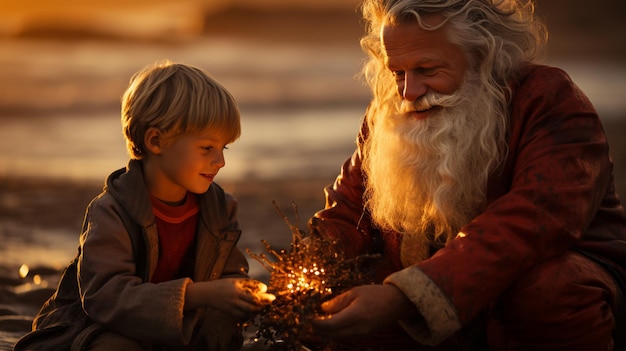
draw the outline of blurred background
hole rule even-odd
[[[363,58],[358,42],[363,30],[357,0],[89,0],[0,0],[0,305],[25,306],[17,297],[6,298],[8,284],[13,292],[54,286],[53,278],[36,281],[17,277],[19,266],[46,267],[56,273],[74,257],[84,209],[90,200],[100,192],[105,176],[128,162],[119,121],[119,100],[131,75],[146,65],[165,58],[202,67],[230,90],[238,101],[242,112],[242,137],[227,151],[227,164],[216,180],[239,198],[240,220],[244,235],[239,247],[257,252],[264,251],[259,241],[266,238],[272,245],[287,247],[292,237],[270,202],[275,199],[291,219],[295,217],[289,203],[298,205],[300,228],[323,203],[322,187],[332,182],[342,162],[351,154],[359,123],[370,93],[357,77]],[[626,3],[621,0],[538,0],[537,11],[551,29],[547,63],[564,68],[594,103],[605,125],[615,166],[617,191],[626,192],[626,26]],[[21,331],[5,334],[0,322],[0,350],[18,337]],[[268,273],[251,261],[251,275],[265,279]],[[30,316],[38,302],[31,300]]]

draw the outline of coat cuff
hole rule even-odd
[[[422,344],[432,346],[437,345],[445,340],[461,329],[462,326],[456,309],[451,303],[448,298],[433,281],[416,266],[411,266],[388,276],[385,280],[384,283],[393,285],[400,289],[404,294],[417,308],[421,314],[421,318],[400,321],[400,324],[411,337],[416,341]]]

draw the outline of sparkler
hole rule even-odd
[[[316,316],[323,313],[320,307],[321,303],[355,286],[364,284],[368,281],[366,272],[363,268],[364,260],[379,257],[375,255],[366,255],[347,260],[339,249],[336,241],[305,233],[291,223],[274,202],[275,208],[292,231],[292,241],[289,250],[274,250],[267,241],[261,240],[268,254],[253,254],[249,249],[245,250],[250,256],[260,262],[271,274],[268,286],[268,292],[276,296],[276,300],[262,311],[254,324],[258,326],[254,341],[259,343],[262,339],[271,351],[287,351],[306,350],[305,342],[312,341],[319,347],[328,341],[312,335],[309,322]],[[295,213],[297,218],[297,209],[293,203]]]

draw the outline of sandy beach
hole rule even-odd
[[[308,11],[287,10],[263,12],[230,11],[217,15],[213,12],[203,17],[202,29],[181,41],[141,40],[63,31],[50,35],[46,29],[37,28],[10,38],[0,36],[0,129],[25,121],[22,125],[52,123],[57,116],[72,121],[67,115],[94,121],[96,131],[101,127],[99,122],[110,117],[117,121],[119,97],[131,73],[144,64],[166,57],[212,68],[212,73],[230,89],[245,111],[259,119],[250,128],[250,138],[261,143],[273,144],[264,148],[242,139],[242,153],[252,154],[238,165],[236,155],[231,165],[235,171],[217,181],[238,198],[239,218],[243,233],[239,246],[257,253],[262,251],[261,239],[267,239],[275,248],[288,247],[292,234],[271,203],[276,202],[293,223],[304,228],[309,217],[324,206],[323,187],[333,182],[342,161],[351,154],[354,136],[347,118],[335,129],[344,129],[343,133],[330,134],[322,129],[309,131],[320,136],[293,136],[280,143],[270,131],[277,118],[298,115],[297,111],[306,110],[309,120],[341,110],[341,114],[353,114],[354,131],[368,98],[367,90],[353,79],[362,57],[357,44],[361,29],[355,9],[349,6],[341,9]],[[41,305],[53,292],[61,271],[74,256],[85,207],[101,190],[104,176],[114,168],[124,166],[126,156],[120,139],[97,139],[98,148],[89,145],[90,135],[83,135],[76,147],[53,154],[47,148],[54,144],[64,145],[61,132],[43,146],[36,141],[47,136],[39,134],[18,146],[0,142],[0,350],[10,350],[14,342],[29,330],[33,317]],[[624,65],[615,65],[626,58],[626,46],[620,36],[625,26],[621,20],[607,21],[591,30],[578,26],[586,16],[602,20],[602,13],[623,14],[625,5],[612,13],[608,1],[600,1],[593,12],[570,5],[570,17],[560,12],[561,6],[573,4],[565,0],[546,2],[543,14],[554,26],[549,62],[563,62],[573,67],[574,77],[597,105],[603,120],[614,164],[615,183],[619,194],[626,195],[626,113],[623,79]],[[52,162],[66,167],[73,158],[79,164],[88,157],[98,158],[97,171],[64,178],[52,173]],[[269,273],[251,259],[251,276],[265,281]],[[588,67],[616,68],[601,77]],[[279,153],[283,157],[272,163],[262,163],[263,159]],[[309,165],[295,164],[294,157],[303,155]],[[64,126],[66,135],[82,135]],[[253,135],[261,124],[265,135]],[[298,207],[299,221],[294,215],[292,203]],[[327,25],[317,28],[321,17]],[[216,53],[205,47],[220,49]],[[9,140],[10,131],[3,136]]]

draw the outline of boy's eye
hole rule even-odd
[[[202,146],[201,148],[204,150],[208,151],[214,149],[214,147],[212,146]],[[223,150],[227,150],[230,149],[226,146],[223,146],[222,149]]]

